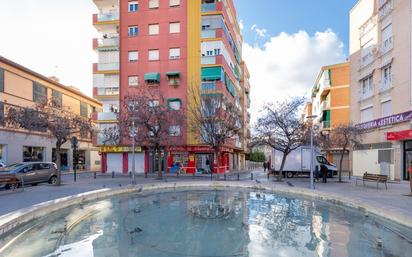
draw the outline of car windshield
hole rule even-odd
[[[7,172],[12,171],[18,168],[23,166],[25,164],[17,163],[16,164],[12,164],[2,168],[0,168],[0,172]]]
[[[317,156],[317,161],[321,164],[325,164],[329,165],[329,163],[326,159],[325,157],[321,156]]]

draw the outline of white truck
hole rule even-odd
[[[283,170],[283,175],[288,178],[292,178],[296,175],[310,175],[311,157],[311,150],[310,146],[303,146],[293,151],[287,156]],[[337,174],[337,169],[335,164],[329,163],[325,157],[320,154],[319,150],[315,148],[313,155],[314,156],[313,163],[313,170],[315,174],[320,171],[320,166],[323,165],[328,169],[328,177],[332,177]],[[279,151],[272,149],[272,169],[276,175],[279,171],[282,163],[283,153]]]

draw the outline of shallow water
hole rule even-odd
[[[67,208],[39,219],[16,229],[5,238],[0,238],[0,256],[15,257],[47,256],[74,257],[121,257],[136,256],[159,257],[189,256],[193,257],[238,256],[339,256],[362,257],[385,256],[412,257],[412,243],[401,234],[411,235],[411,230],[395,228],[373,217],[367,217],[360,212],[326,203],[277,195],[256,192],[212,191],[189,191],[187,192],[171,192],[147,195],[130,195]]]

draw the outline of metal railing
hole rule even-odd
[[[104,71],[119,70],[119,64],[118,62],[115,62],[111,63],[98,63],[97,67],[98,71]]]
[[[97,21],[100,22],[110,21],[119,20],[119,13],[117,12],[111,12],[109,13],[101,13],[97,14]]]
[[[110,88],[97,88],[97,95],[103,96],[118,95],[119,93],[119,87],[112,87]]]
[[[114,46],[118,46],[119,44],[119,39],[118,37],[115,37],[111,38],[102,38],[98,39],[98,47],[103,47]]]
[[[216,90],[216,83],[214,82],[202,82],[201,87],[202,90],[205,91]]]
[[[216,11],[217,7],[216,9],[216,3],[205,3],[207,4],[202,4],[202,9],[201,7],[202,12],[207,12]]]

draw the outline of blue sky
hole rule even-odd
[[[243,31],[245,41],[253,44],[256,38],[255,33],[249,29],[255,24],[260,28],[266,29],[269,35],[275,36],[282,32],[292,33],[304,30],[310,34],[313,34],[319,31],[324,31],[328,28],[332,29],[345,44],[345,53],[348,52],[349,24],[349,10],[356,4],[357,0],[252,0],[234,0],[237,10],[239,20],[243,20],[245,28]]]

